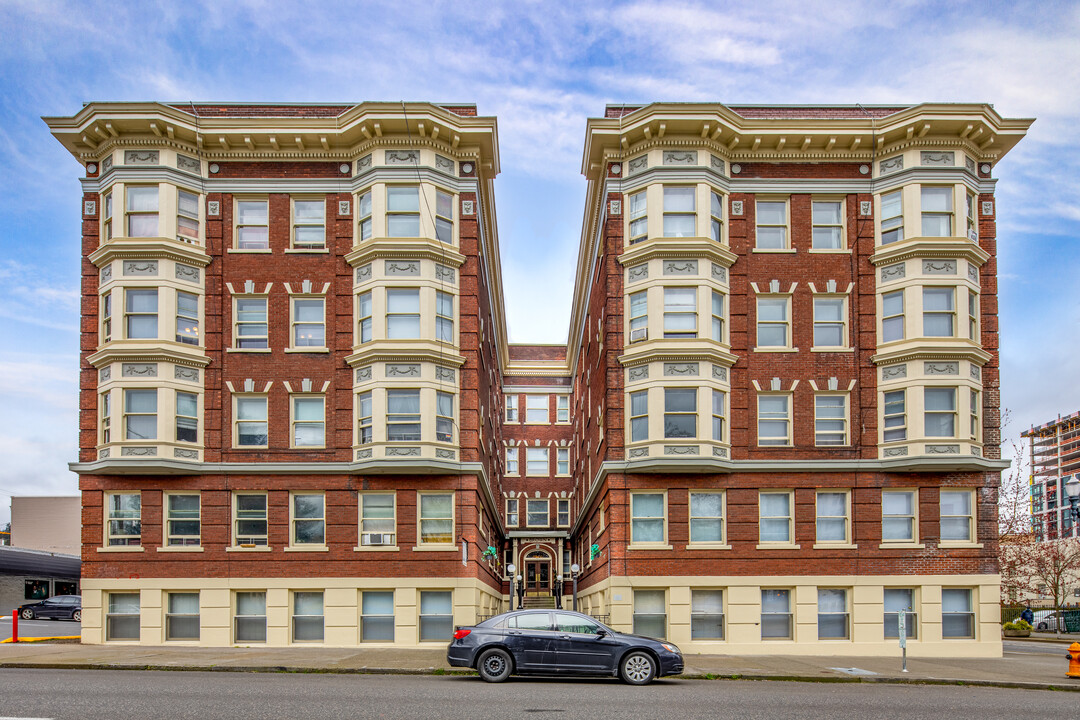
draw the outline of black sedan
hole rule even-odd
[[[618,676],[629,684],[644,685],[656,677],[681,674],[684,664],[680,650],[674,644],[646,637],[619,633],[588,616],[579,613],[559,610],[522,610],[495,616],[476,625],[457,629],[446,653],[450,666],[475,668],[486,682],[500,682],[515,674]]]
[[[81,622],[81,595],[57,595],[42,601],[21,605],[18,610],[19,617],[25,620],[32,620],[36,618],[49,619],[69,619]]]

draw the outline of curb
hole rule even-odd
[[[19,643],[28,643],[61,640],[80,640],[82,636],[56,636],[52,637],[46,637],[20,638]],[[7,643],[14,644],[11,638],[4,638],[0,643]]]

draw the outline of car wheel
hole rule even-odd
[[[35,614],[33,610],[29,608],[20,611],[20,617],[25,620],[32,620],[35,618]]]
[[[620,676],[626,683],[634,685],[645,685],[652,681],[656,673],[656,663],[650,655],[644,652],[638,651],[627,654],[620,663]]]
[[[477,668],[480,676],[485,681],[494,683],[506,680],[512,672],[512,663],[510,655],[504,650],[496,648],[488,650],[481,654],[477,664]]]
[[[81,622],[81,610],[75,610],[72,615],[72,620],[77,622]]]
[[[1043,621],[1044,622],[1039,622],[1037,625],[1037,629],[1040,630],[1047,630],[1048,626],[1047,622]]]

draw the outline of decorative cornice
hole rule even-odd
[[[957,237],[949,239],[916,238],[902,241],[878,248],[870,259],[871,263],[877,266],[918,258],[963,258],[975,263],[980,267],[990,259],[990,255],[975,243],[966,238]]]
[[[652,362],[676,362],[699,361],[714,362],[731,368],[740,357],[718,346],[682,346],[683,341],[678,341],[681,345],[676,347],[669,343],[661,345],[654,345],[647,342],[635,344],[626,352],[617,358],[623,367],[633,367]]]
[[[917,360],[967,360],[981,367],[990,361],[993,356],[981,348],[971,345],[953,347],[938,345],[919,345],[902,347],[882,352],[871,357],[871,362],[877,365],[886,365]]]
[[[706,258],[730,269],[739,257],[726,246],[719,244],[708,238],[680,238],[676,239],[659,237],[650,239],[633,246],[616,259],[625,267],[659,258]]]
[[[447,244],[425,238],[374,238],[356,247],[344,256],[346,261],[352,268],[380,258],[409,259],[417,258],[433,260],[459,269],[466,262],[466,257]]]
[[[448,367],[462,367],[465,363],[467,358],[457,353],[456,349],[442,349],[434,343],[427,343],[413,347],[402,347],[400,339],[393,341],[373,341],[371,345],[345,357],[345,361],[351,367],[357,367],[376,362],[416,363],[425,361]]]
[[[206,254],[201,246],[190,245],[162,237],[149,239],[141,238],[136,240],[124,239],[114,239],[103,244],[87,257],[98,268],[116,259],[164,259],[206,267],[212,262],[212,258]]]
[[[115,362],[128,362],[132,363],[149,362],[167,362],[182,366],[203,368],[211,364],[211,359],[202,355],[197,355],[186,349],[191,346],[184,345],[178,348],[154,347],[149,348],[144,345],[129,347],[115,343],[111,343],[106,347],[101,349],[87,357],[87,361],[96,368]]]

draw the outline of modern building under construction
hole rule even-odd
[[[1080,471],[1080,410],[1023,432],[1022,437],[1027,439],[1031,472],[1029,478],[1033,527],[1042,539],[1075,538],[1077,531],[1073,523],[1067,498],[1064,491],[1064,484]]]

